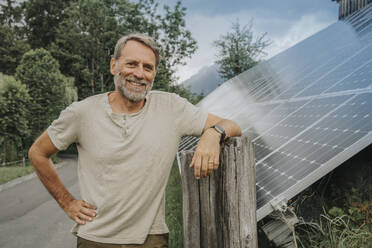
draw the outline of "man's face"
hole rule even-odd
[[[127,99],[133,102],[138,102],[144,99],[149,91],[150,91],[156,74],[155,63],[156,60],[155,55],[152,49],[139,42],[130,39],[125,45],[122,50],[120,58],[118,60],[112,59],[110,70],[114,77],[114,81],[116,88],[120,89],[120,90]]]

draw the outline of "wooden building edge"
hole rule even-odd
[[[339,20],[341,20],[345,18],[351,14],[363,8],[370,3],[372,3],[372,0],[336,0],[338,2],[339,6]]]

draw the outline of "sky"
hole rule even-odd
[[[253,25],[252,29],[254,34],[259,35],[266,33],[266,37],[271,41],[271,45],[265,49],[267,54],[263,59],[268,59],[285,50],[293,45],[330,25],[337,21],[338,17],[338,3],[330,0],[232,0],[228,1],[224,0],[182,0],[182,5],[187,8],[185,20],[187,29],[191,31],[192,35],[198,44],[198,49],[191,59],[187,60],[187,65],[177,67],[177,75],[181,82],[187,79],[198,72],[202,67],[212,65],[216,59],[217,50],[213,46],[213,41],[218,39],[223,35],[230,31],[232,23],[239,19],[240,26],[247,25],[253,20]],[[177,0],[159,0],[160,6],[166,4],[172,7],[176,4]]]

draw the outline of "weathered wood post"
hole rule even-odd
[[[193,169],[188,168],[193,156],[193,151],[185,151],[180,153],[183,195],[183,230],[184,248],[257,248],[257,232],[256,209],[255,161],[252,144],[247,137],[237,137],[228,139],[221,147],[220,162],[220,168],[207,178],[203,178],[199,180],[195,179]]]

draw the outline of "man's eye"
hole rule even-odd
[[[153,70],[153,67],[151,66],[145,66],[144,68],[146,69],[144,70],[151,71]]]

